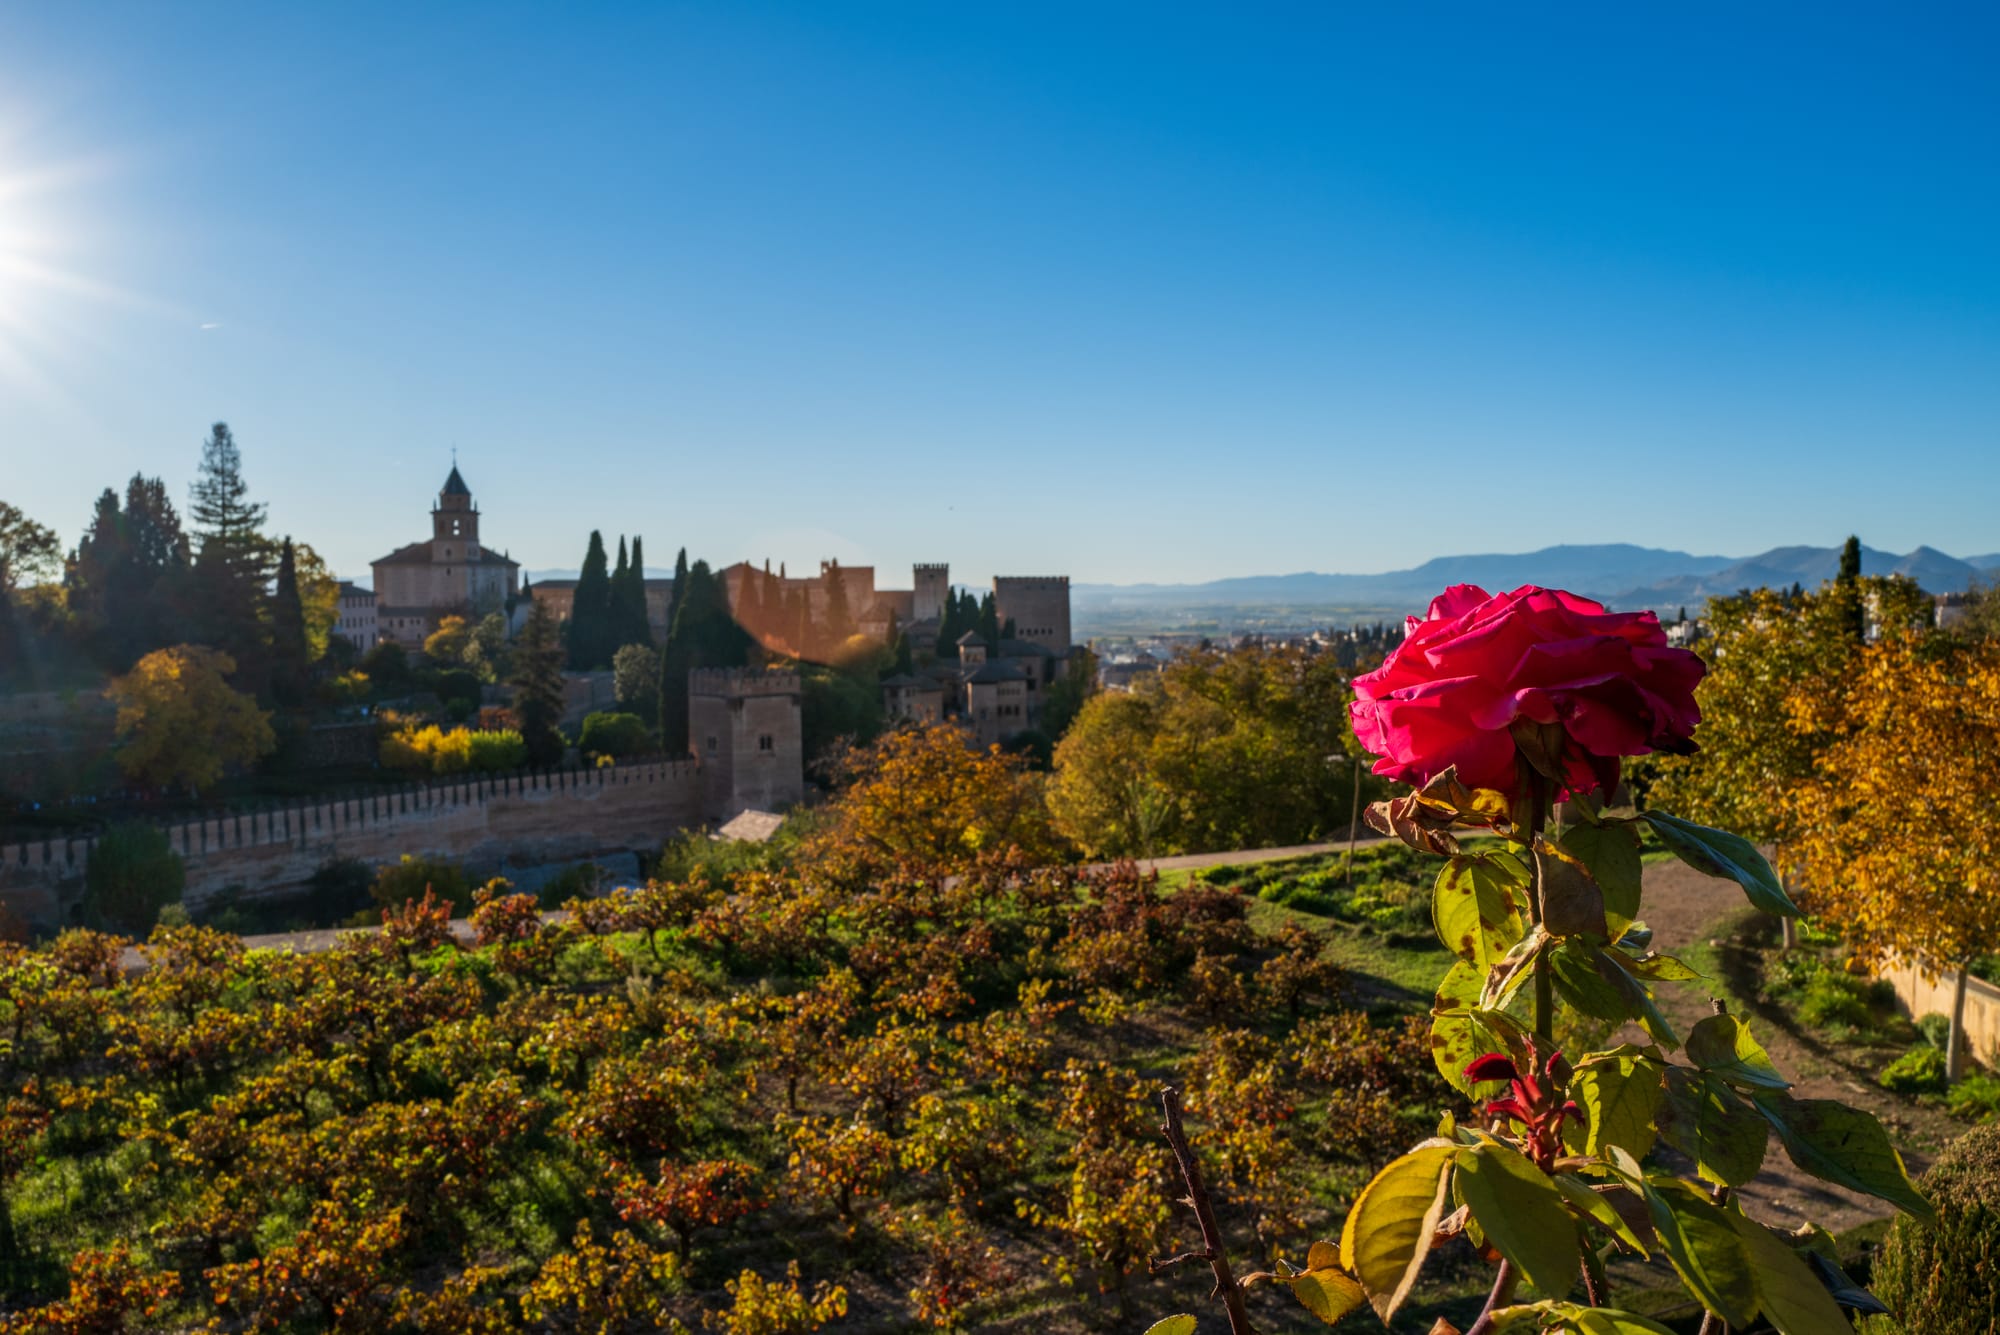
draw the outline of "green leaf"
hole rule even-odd
[[[1790,899],[1769,863],[1755,847],[1739,835],[1689,822],[1660,812],[1649,812],[1644,817],[1670,851],[1696,870],[1712,876],[1735,880],[1745,891],[1752,904],[1764,912],[1797,918],[1804,915]]]
[[[1657,1120],[1661,1136],[1670,1145],[1693,1160],[1701,1177],[1712,1183],[1739,1187],[1754,1178],[1764,1159],[1770,1134],[1757,1110],[1716,1075],[1675,1066],[1665,1070],[1665,1094]]]
[[[1440,941],[1483,974],[1523,936],[1530,881],[1529,872],[1519,859],[1504,851],[1484,856],[1457,856],[1448,862],[1436,881],[1433,903],[1434,922]]]
[[[1748,1027],[1735,1017],[1727,1014],[1716,1014],[1701,1020],[1690,1032],[1685,1045],[1686,1056],[1697,1065],[1735,1084],[1774,1089],[1790,1088],[1790,1083],[1778,1071],[1765,1051],[1750,1034]]]
[[[1196,1318],[1189,1314],[1178,1314],[1161,1319],[1148,1328],[1144,1335],[1193,1335],[1197,1325]]]
[[[1558,1173],[1552,1178],[1560,1194],[1576,1210],[1597,1223],[1642,1256],[1650,1257],[1650,1250],[1630,1224],[1606,1195],[1593,1189],[1590,1183],[1576,1174]]]
[[[1432,1244],[1434,1231],[1442,1212],[1447,1172],[1459,1150],[1449,1145],[1428,1145],[1397,1158],[1375,1176],[1359,1194],[1345,1221],[1340,1246],[1340,1267],[1358,1280],[1385,1323],[1407,1295]]]
[[[1745,1248],[1723,1212],[1682,1182],[1671,1180],[1647,1183],[1645,1193],[1660,1246],[1686,1286],[1707,1308],[1735,1327],[1745,1327],[1756,1312],[1756,1290]]]
[[[1601,1154],[1608,1143],[1624,1147],[1634,1158],[1643,1158],[1652,1148],[1656,1135],[1655,1119],[1663,1096],[1663,1064],[1644,1055],[1639,1049],[1627,1045],[1608,1053],[1594,1056],[1576,1068],[1566,1091],[1586,1115],[1581,1150],[1589,1155]]]
[[[1563,998],[1587,1014],[1597,1018],[1618,1021],[1630,1019],[1639,1021],[1656,1041],[1672,1048],[1678,1041],[1670,1023],[1656,1005],[1644,983],[1616,963],[1611,955],[1585,940],[1571,937],[1550,953],[1555,988]]]
[[[1578,1279],[1581,1252],[1577,1227],[1563,1204],[1563,1198],[1551,1179],[1520,1153],[1499,1142],[1492,1141],[1458,1153],[1456,1181],[1459,1192],[1490,1242],[1543,1293],[1556,1297],[1566,1295]]]
[[[1638,836],[1628,824],[1584,824],[1566,829],[1558,845],[1578,859],[1587,869],[1601,892],[1608,939],[1616,941],[1636,918],[1640,907],[1642,866]]]
[[[1512,1329],[1555,1329],[1578,1332],[1582,1335],[1674,1335],[1671,1330],[1643,1316],[1610,1308],[1587,1308],[1568,1303],[1547,1303],[1504,1308],[1494,1313],[1493,1327],[1496,1331]],[[1556,1318],[1556,1325],[1544,1325],[1547,1315]]]
[[[1608,926],[1605,894],[1586,865],[1568,849],[1544,840],[1536,845],[1535,859],[1540,872],[1543,905],[1542,924],[1551,935],[1562,937],[1584,935],[1599,941],[1609,940],[1613,935]]]
[[[1762,1315],[1783,1335],[1820,1335],[1824,1332],[1852,1330],[1839,1306],[1798,1253],[1762,1225],[1732,1211],[1726,1216],[1742,1241],[1751,1264]]]
[[[1790,1158],[1799,1168],[1819,1178],[1890,1201],[1919,1220],[1935,1222],[1935,1211],[1910,1181],[1905,1166],[1883,1127],[1870,1113],[1829,1100],[1802,1100],[1775,1093],[1758,1097],[1756,1106],[1779,1134]]]
[[[1651,953],[1635,958],[1620,950],[1606,951],[1608,957],[1634,976],[1653,982],[1677,982],[1699,980],[1703,975],[1675,957],[1659,953]]]

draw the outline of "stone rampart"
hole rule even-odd
[[[163,826],[188,871],[184,902],[195,909],[229,886],[248,896],[280,895],[301,890],[320,867],[342,857],[383,865],[408,854],[451,857],[481,875],[651,848],[700,821],[701,777],[698,763],[691,759],[639,761],[593,769],[460,775],[422,784],[371,789],[336,799],[277,805]],[[94,839],[75,838],[0,845],[0,904],[39,926],[61,923],[80,893]]]

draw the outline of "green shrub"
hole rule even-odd
[[[1985,1073],[1964,1078],[1947,1092],[1946,1102],[1949,1110],[1955,1116],[1984,1123],[2000,1120],[2000,1078]]]
[[[1916,1021],[1917,1029],[1932,1047],[1943,1050],[1948,1040],[1950,1025],[1949,1016],[1941,1013],[1931,1012],[1924,1015]]]
[[[1937,1093],[1943,1091],[1948,1083],[1945,1054],[1936,1047],[1925,1046],[1914,1048],[1893,1060],[1879,1073],[1878,1082],[1884,1089],[1903,1094]]]
[[[426,675],[427,682],[448,708],[456,702],[464,702],[463,714],[468,715],[478,708],[481,698],[481,684],[476,674],[466,669],[450,669]]]
[[[1927,1226],[1904,1214],[1897,1217],[1874,1264],[1871,1286],[1901,1322],[1905,1335],[1985,1335],[2000,1328],[2000,1127],[1978,1127],[1951,1144],[1920,1180],[1919,1187],[1937,1210],[1938,1223]]]
[[[527,748],[522,734],[512,729],[474,730],[469,735],[467,746],[469,768],[474,771],[491,772],[520,768],[527,763]]]
[[[83,910],[88,921],[138,937],[150,932],[164,906],[179,903],[185,884],[185,869],[181,857],[172,850],[165,832],[150,825],[132,823],[115,826],[99,837],[89,852]]]
[[[472,905],[472,885],[460,866],[445,859],[416,856],[405,854],[399,863],[381,867],[369,889],[369,895],[380,908],[395,908],[422,898],[427,886],[438,899],[450,901],[456,915],[469,912]]]
[[[589,714],[584,719],[578,745],[586,759],[601,756],[620,758],[646,754],[656,749],[650,730],[637,714],[601,711]]]
[[[1806,983],[1799,1011],[1800,1019],[1813,1027],[1840,1024],[1856,1029],[1866,1029],[1874,1019],[1869,999],[1870,988],[1867,981],[1834,969],[1822,969],[1812,975]]]
[[[334,858],[318,868],[308,882],[308,899],[314,919],[330,922],[347,917],[366,908],[370,901],[372,886],[376,878],[375,870],[361,858]]]

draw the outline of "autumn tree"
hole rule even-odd
[[[1807,908],[1838,929],[1860,959],[1879,965],[1900,959],[1931,973],[1950,969],[1956,981],[1949,1060],[1956,1075],[1965,1057],[1961,1026],[1967,964],[2000,940],[2000,821],[1991,796],[2000,789],[2000,646],[1891,635],[1862,651],[1852,679],[1837,703],[1839,735],[1816,761],[1811,778],[1786,794],[1786,808]]]
[[[1347,686],[1334,659],[1297,649],[1247,646],[1231,651],[1205,651],[1184,655],[1128,692],[1089,697],[1056,752],[1049,801],[1058,829],[1095,855],[1112,856],[1303,843],[1347,822],[1355,768],[1345,762]]]
[[[201,646],[181,645],[148,653],[126,674],[113,680],[105,694],[117,705],[118,765],[129,778],[152,787],[201,789],[213,785],[228,767],[253,763],[276,747],[267,712],[260,710],[252,697],[231,687],[227,679],[237,666],[228,654]]]
[[[966,867],[986,853],[1017,847],[1033,856],[1050,859],[1061,850],[1061,841],[1050,827],[1035,777],[997,748],[978,750],[967,747],[965,733],[950,724],[901,729],[854,753],[844,767],[845,789],[831,806],[829,823],[813,840],[815,852],[824,854],[832,864],[872,868],[899,868],[940,875]]]
[[[471,642],[471,632],[465,617],[457,615],[448,615],[440,619],[437,629],[425,638],[422,652],[434,663],[445,666],[456,666],[463,661],[467,647]]]
[[[1836,581],[1815,590],[1791,594],[1760,590],[1710,601],[1708,614],[1712,634],[1700,646],[1710,668],[1695,696],[1703,715],[1694,737],[1700,749],[1688,756],[1657,756],[1641,763],[1636,772],[1651,777],[1646,801],[1775,847],[1780,872],[1790,874],[1798,831],[1792,793],[1815,775],[1815,767],[1845,725],[1840,693],[1862,644],[1852,635],[1849,594],[1873,604],[1878,623],[1909,630],[1921,623],[1927,603],[1921,591],[1907,578],[1870,578],[1849,589]]]

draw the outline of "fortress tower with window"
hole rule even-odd
[[[700,763],[703,818],[721,823],[746,810],[781,812],[804,800],[800,678],[798,673],[755,669],[696,669],[689,678],[689,742]]]
[[[515,596],[519,566],[505,554],[483,546],[479,536],[480,513],[455,462],[432,509],[433,535],[430,540],[412,543],[372,563],[377,624],[380,638],[417,648],[443,617],[454,614],[474,618],[501,609]]]

